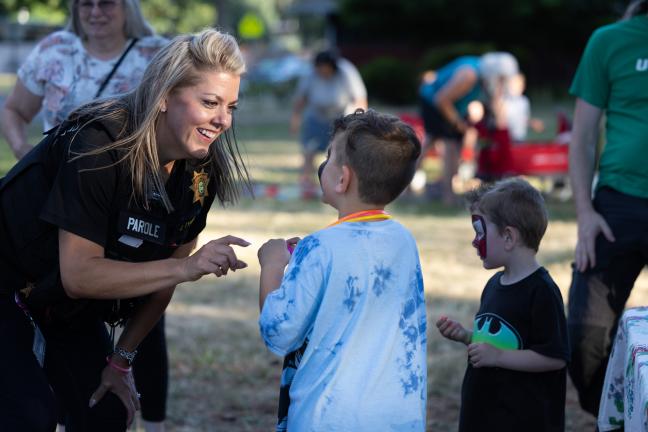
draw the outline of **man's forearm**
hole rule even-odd
[[[581,99],[577,99],[574,117],[574,126],[572,132],[572,138],[569,149],[569,172],[577,214],[592,210],[591,192],[595,166],[596,149],[599,137],[599,128],[601,116],[603,111],[599,108],[589,104]]]
[[[591,209],[591,191],[594,172],[595,156],[595,146],[587,145],[584,141],[595,138],[578,137],[573,140],[569,155],[570,177],[577,213]]]

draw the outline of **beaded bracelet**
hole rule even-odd
[[[133,365],[132,364],[138,351],[136,350],[130,352],[120,347],[116,347],[113,353],[118,355],[127,361],[129,365]]]
[[[132,368],[133,367],[124,368],[112,362],[111,356],[107,356],[106,359],[108,365],[114,369],[123,373],[127,373],[131,372]]]

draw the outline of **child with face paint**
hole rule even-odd
[[[479,308],[470,331],[457,322],[443,315],[436,323],[438,330],[445,338],[467,344],[468,363],[462,387],[462,400],[459,431],[563,431],[566,387],[566,365],[569,360],[569,350],[563,302],[560,291],[545,268],[537,264],[536,255],[547,226],[547,214],[543,199],[539,192],[522,179],[514,178],[478,188],[467,194],[475,236],[472,243],[485,269],[504,268],[489,279],[483,291]]]
[[[369,432],[391,430],[423,432],[425,428],[427,385],[426,350],[426,315],[422,276],[416,243],[410,232],[385,212],[385,206],[394,201],[409,184],[414,174],[421,147],[413,130],[395,117],[368,110],[336,119],[327,159],[319,171],[323,201],[337,210],[338,220],[298,241],[291,257],[287,247],[297,239],[276,239],[266,242],[257,253],[261,267],[260,286],[260,333],[266,345],[272,352],[285,358],[280,391],[277,431],[340,431]]]

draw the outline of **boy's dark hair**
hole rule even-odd
[[[470,211],[478,211],[487,217],[502,232],[506,226],[514,227],[519,231],[524,244],[537,252],[542,238],[547,228],[548,218],[544,200],[540,193],[526,181],[520,178],[511,178],[488,185],[483,185],[467,193],[466,198],[470,206]]]
[[[337,148],[337,157],[335,163],[349,165],[357,176],[360,199],[367,203],[385,205],[396,199],[412,180],[421,151],[421,144],[412,128],[394,116],[379,113],[373,110],[364,111],[360,109],[354,113],[337,118],[334,123],[332,136],[335,137],[339,134],[345,134]]]
[[[338,57],[333,51],[327,50],[326,51],[322,51],[317,54],[314,59],[314,64],[316,67],[322,65],[327,65],[331,67],[333,71],[338,72]]]

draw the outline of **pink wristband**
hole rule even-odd
[[[119,371],[123,373],[127,373],[131,372],[132,368],[131,367],[125,368],[122,367],[112,362],[111,358],[109,355],[106,359],[106,360],[108,363],[108,365],[114,369]]]

